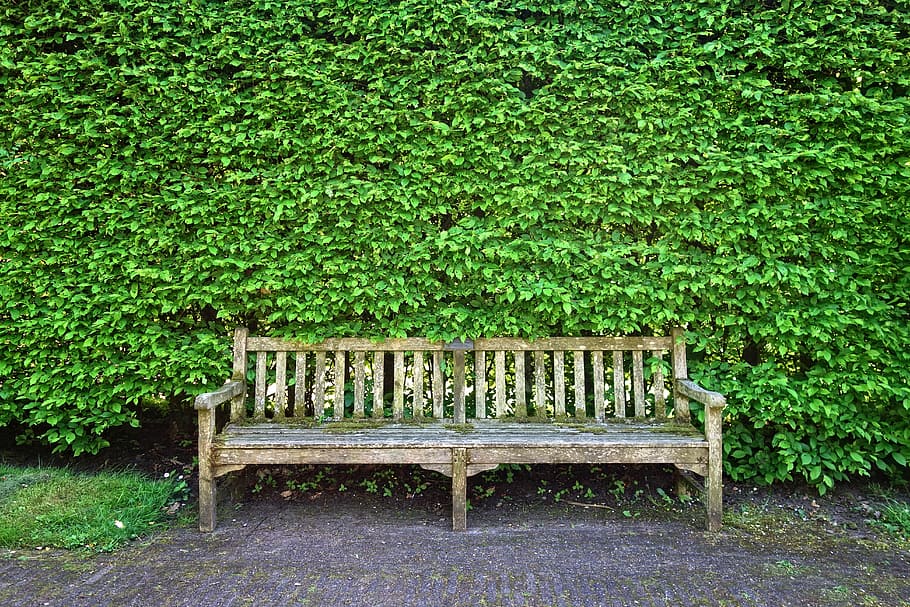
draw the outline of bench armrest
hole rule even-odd
[[[211,410],[239,395],[243,393],[244,387],[243,382],[235,381],[228,381],[220,388],[214,391],[198,395],[195,400],[195,408],[198,410]]]
[[[726,400],[724,396],[719,393],[707,390],[699,386],[695,383],[689,380],[676,380],[677,389],[680,394],[697,401],[709,408],[714,408],[723,409],[726,405]]]

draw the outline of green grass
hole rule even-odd
[[[910,501],[900,499],[890,496],[884,496],[877,512],[877,518],[869,520],[869,524],[880,529],[882,529],[896,536],[905,541],[910,542]]]
[[[176,504],[185,497],[186,483],[178,478],[153,480],[135,472],[106,472],[94,474],[82,474],[60,468],[21,468],[0,465],[0,548],[32,548],[47,547],[96,551],[110,551],[161,528],[175,520]]]

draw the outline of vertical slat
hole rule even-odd
[[[656,351],[651,354],[658,359],[658,363],[652,374],[652,388],[654,396],[655,410],[655,418],[666,418],[666,409],[665,388],[663,368],[663,352]]]
[[[674,327],[671,332],[673,345],[672,354],[674,405],[676,419],[682,423],[688,423],[690,420],[689,399],[678,391],[676,387],[678,381],[687,379],[686,343],[684,330],[680,327]]]
[[[323,351],[317,351],[314,356],[315,362],[313,397],[314,417],[318,420],[323,416],[325,404],[325,389],[326,353]]]
[[[463,424],[466,422],[465,401],[465,352],[462,350],[457,350],[453,352],[453,384],[454,418],[454,424]]]
[[[600,422],[604,421],[605,412],[604,395],[605,388],[603,358],[603,353],[600,351],[595,351],[591,353],[593,372],[594,411],[595,421]]]
[[[234,338],[232,380],[243,382],[244,388],[240,394],[231,401],[231,421],[237,422],[243,419],[246,413],[244,403],[246,395],[246,380],[248,360],[247,356],[246,343],[248,335],[248,329],[244,327],[235,328]]]
[[[534,368],[533,372],[534,382],[534,414],[538,417],[546,417],[546,397],[545,374],[545,353],[542,351],[534,351]]]
[[[342,351],[335,351],[334,356],[335,360],[334,371],[334,398],[333,417],[336,419],[344,419],[344,413],[345,382],[346,362],[346,352]]]
[[[633,385],[634,399],[635,417],[645,417],[645,398],[643,366],[643,355],[642,351],[632,351],[633,365]]]
[[[354,409],[353,416],[356,418],[363,418],[365,414],[365,355],[364,351],[358,351],[354,353]]]
[[[267,383],[267,359],[267,352],[256,352],[256,369],[254,407],[254,417],[259,418],[264,418]]]
[[[286,373],[287,359],[287,352],[280,351],[276,353],[276,386],[274,416],[275,419],[284,419],[286,415],[287,403],[287,377]]]
[[[479,419],[486,418],[486,394],[487,388],[486,365],[485,351],[475,351],[474,356],[475,382],[474,388],[475,392],[475,417]]]
[[[305,406],[306,384],[305,378],[306,366],[307,353],[303,352],[297,352],[295,359],[295,405],[294,415],[297,417],[304,417],[306,410]]]
[[[494,359],[495,365],[495,382],[496,418],[503,418],[507,415],[506,406],[505,379],[505,351],[496,351]]]
[[[372,418],[384,418],[384,413],[383,393],[384,387],[384,353],[376,351],[373,357],[373,401]]]
[[[443,419],[444,415],[444,411],[443,406],[444,402],[443,398],[444,382],[442,367],[443,361],[443,353],[435,350],[432,354],[432,387],[433,417],[437,419]]]
[[[517,418],[527,418],[526,386],[525,367],[525,353],[522,351],[513,352],[515,372],[515,409],[514,413]]]
[[[554,414],[557,418],[566,416],[565,401],[565,385],[564,362],[564,351],[553,351],[553,373],[554,395]]]
[[[575,399],[575,416],[578,418],[586,418],[585,391],[584,356],[584,351],[573,351],[573,358],[574,383]]]
[[[396,351],[394,354],[394,372],[393,407],[393,419],[397,421],[403,420],[404,412],[404,384],[405,374],[404,351]]]
[[[614,398],[614,415],[619,418],[626,418],[626,406],[625,383],[623,363],[623,352],[619,351],[613,351],[613,376]]]
[[[413,378],[413,404],[412,411],[414,419],[419,419],[423,417],[424,413],[424,353],[421,351],[414,351]]]
[[[233,365],[233,375],[232,379],[236,381],[245,381],[247,369],[247,361],[246,342],[248,335],[248,329],[244,327],[239,327],[235,329],[234,336]]]

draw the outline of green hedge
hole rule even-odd
[[[910,5],[905,1],[676,2],[295,0],[73,0],[5,2],[0,12],[0,422],[74,453],[101,448],[105,429],[134,421],[142,399],[164,396],[174,403],[219,382],[228,366],[229,328],[241,322],[299,335],[527,335],[643,332],[687,322],[696,337],[694,376],[730,396],[726,470],[735,479],[803,477],[821,487],[875,469],[900,474],[910,456],[910,220],[910,59]]]

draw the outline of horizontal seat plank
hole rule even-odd
[[[276,445],[265,447],[242,447],[220,448],[216,445],[213,451],[213,462],[217,465],[238,465],[271,464],[289,465],[296,464],[451,464],[452,458],[451,450],[442,448],[419,448],[391,447],[373,448],[365,447],[353,449],[348,447],[313,447],[297,445]]]
[[[399,449],[448,450],[458,448],[479,449],[540,450],[603,449],[606,445],[620,449],[707,449],[706,439],[686,426],[647,424],[592,424],[583,426],[540,423],[487,423],[473,427],[460,426],[450,427],[444,424],[389,424],[378,427],[335,427],[331,425],[310,427],[270,423],[227,426],[214,445],[216,451],[247,449],[327,449],[368,450]]]

